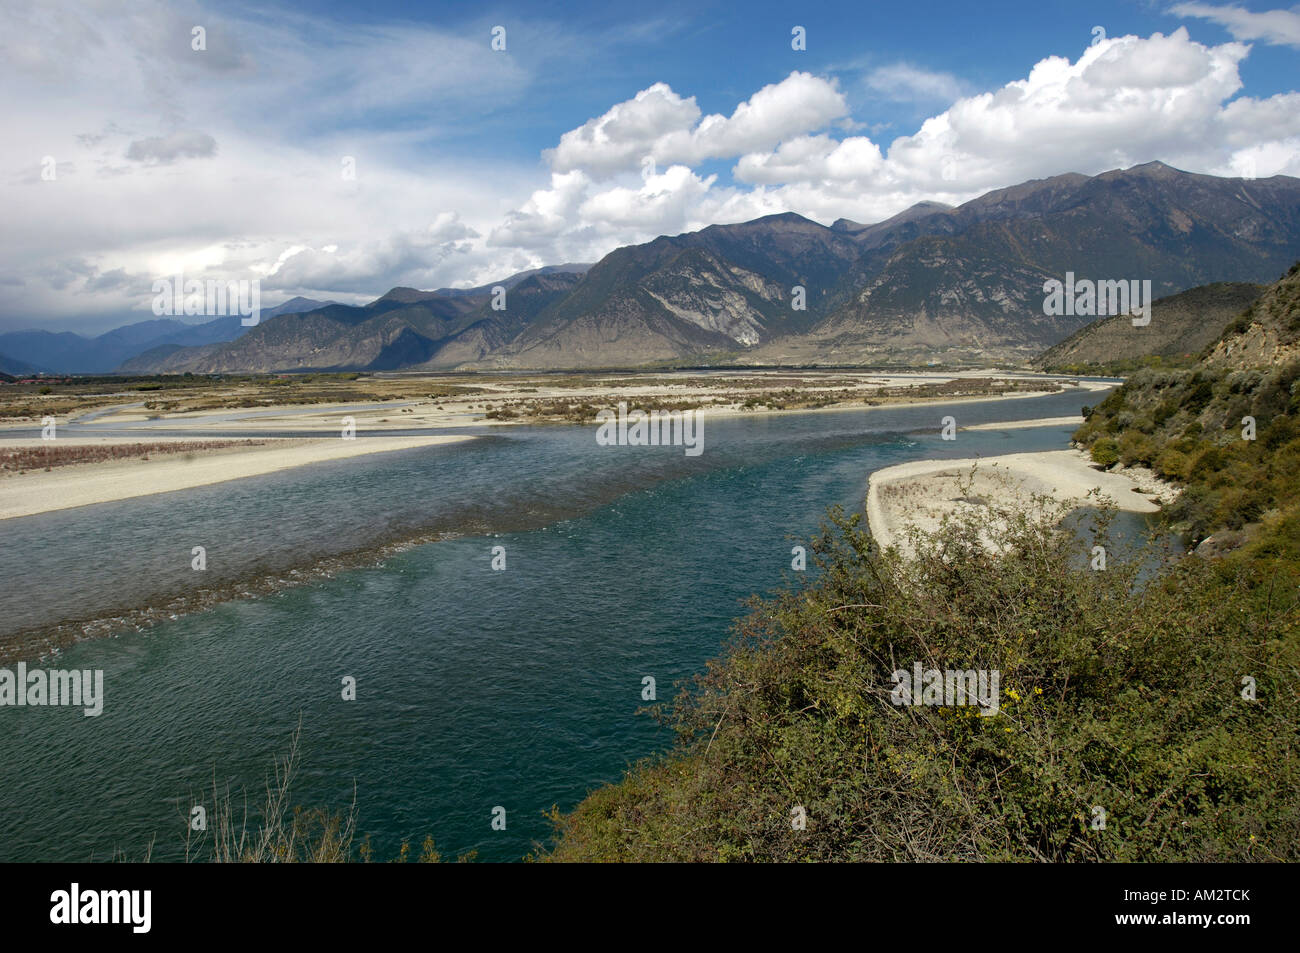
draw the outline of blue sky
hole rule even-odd
[[[260,5],[142,0],[127,7],[90,0],[7,3],[0,13],[0,79],[9,94],[0,194],[13,216],[0,238],[0,328],[45,327],[90,331],[149,316],[152,280],[181,271],[187,278],[258,278],[268,305],[294,294],[363,302],[398,284],[427,288],[481,283],[539,264],[596,259],[618,245],[777,211],[795,211],[828,224],[838,217],[874,222],[927,198],[955,204],[994,188],[1070,170],[1089,174],[1156,159],[1193,171],[1224,175],[1300,175],[1300,11],[1257,3],[835,3],[479,4],[389,2]],[[795,25],[806,28],[806,51],[790,48]],[[491,50],[491,30],[506,29],[506,51]]]
[[[1076,57],[1092,40],[1095,25],[1114,35],[1165,33],[1185,24],[1202,43],[1223,43],[1233,38],[1227,27],[1206,19],[1173,14],[1176,4],[1129,1],[1088,3],[1048,0],[990,5],[965,2],[821,3],[806,6],[788,3],[672,2],[636,7],[605,2],[502,4],[381,2],[366,3],[306,2],[291,5],[297,12],[327,21],[358,25],[419,23],[466,35],[487,34],[493,25],[506,25],[508,55],[524,57],[530,44],[550,45],[557,31],[571,31],[576,49],[546,60],[547,68],[528,97],[502,99],[483,114],[462,115],[435,100],[394,118],[413,127],[444,117],[454,120],[427,143],[430,150],[447,149],[492,161],[508,155],[522,161],[534,160],[564,132],[658,81],[696,99],[704,113],[727,113],[756,90],[799,69],[839,77],[856,119],[885,137],[913,132],[922,121],[949,104],[948,89],[971,93],[995,88],[1023,76],[1045,55]],[[1240,72],[1253,96],[1266,96],[1294,90],[1300,67],[1300,49],[1257,44]],[[901,63],[952,81],[919,88],[869,84],[872,73]],[[791,28],[797,24],[807,28],[807,49],[791,50]],[[1269,4],[1249,4],[1242,8],[1267,13]],[[731,164],[719,161],[717,171],[726,177]]]

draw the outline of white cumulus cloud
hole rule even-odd
[[[659,83],[563,137],[551,160],[567,171],[564,186],[541,192],[517,216],[535,215],[544,195],[550,211],[541,248],[583,250],[591,257],[608,248],[598,240],[618,236],[628,243],[710,222],[736,221],[775,211],[795,211],[826,223],[840,217],[876,222],[927,198],[956,203],[996,188],[1071,171],[1089,174],[1157,159],[1186,170],[1225,175],[1300,174],[1300,93],[1289,92],[1262,99],[1243,95],[1239,67],[1250,51],[1242,42],[1202,45],[1181,28],[1165,35],[1110,37],[1083,50],[1076,60],[1054,55],[1038,61],[1025,76],[998,89],[960,97],[913,132],[885,144],[865,135],[835,136],[843,100],[833,85],[801,72],[759,91],[728,116],[695,117],[693,102]],[[602,184],[606,178],[628,177],[644,158],[678,163],[671,182]],[[875,73],[876,80],[947,92],[945,82],[896,68],[893,73]],[[691,171],[702,159],[737,156],[730,185]]]
[[[1207,19],[1227,29],[1233,37],[1242,40],[1261,40],[1267,43],[1300,48],[1300,8],[1280,9],[1262,12],[1253,12],[1236,5],[1221,5],[1192,2],[1176,4],[1169,12],[1179,16]]]
[[[822,129],[848,112],[845,100],[833,81],[802,72],[794,72],[781,82],[765,86],[737,106],[730,117],[717,114],[702,116],[694,97],[682,98],[664,83],[655,83],[631,99],[614,105],[605,113],[562,135],[558,146],[548,154],[553,169],[560,173],[579,169],[599,178],[638,168],[646,158],[660,164],[695,163],[714,158],[732,158],[754,150],[771,148],[790,136]]]

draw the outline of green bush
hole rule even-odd
[[[1195,376],[1191,382],[1188,390],[1183,396],[1183,405],[1191,413],[1196,414],[1209,404],[1214,395],[1213,384],[1208,380],[1198,380]]]
[[[1180,482],[1186,481],[1191,469],[1191,461],[1186,454],[1172,447],[1167,447],[1157,455],[1154,465],[1157,474],[1164,478]]]
[[[1150,465],[1156,457],[1157,451],[1155,443],[1148,437],[1141,432],[1131,431],[1122,435],[1117,444],[1117,449],[1120,461],[1127,466],[1137,464],[1145,466]]]
[[[1091,458],[1097,464],[1108,467],[1118,462],[1120,458],[1117,440],[1106,437],[1093,442],[1091,449]]]
[[[1189,478],[1193,480],[1205,480],[1211,475],[1223,469],[1227,464],[1229,457],[1223,450],[1216,446],[1211,446],[1202,452],[1196,459],[1191,469]]]

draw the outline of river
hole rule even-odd
[[[519,860],[550,834],[545,809],[569,809],[592,788],[619,778],[628,764],[668,745],[668,732],[642,713],[643,678],[653,677],[660,702],[721,650],[746,597],[778,588],[791,573],[791,547],[811,536],[830,504],[860,511],[869,476],[876,468],[925,457],[964,457],[1063,448],[1071,427],[960,432],[954,442],[939,439],[940,418],[950,413],[964,424],[1070,415],[1102,395],[1074,389],[1047,397],[706,420],[704,454],[688,458],[679,447],[599,447],[589,426],[495,428],[466,443],[350,459],[174,493],[0,522],[0,577],[16,582],[0,593],[0,634],[117,617],[149,605],[161,623],[76,642],[42,665],[104,671],[105,703],[99,718],[66,708],[0,708],[0,861],[140,859],[152,841],[157,861],[181,857],[190,802],[210,805],[213,780],[260,806],[267,772],[302,718],[302,762],[293,802],[342,810],[356,797],[358,824],[383,859],[431,834],[444,855],[476,850],[482,860]],[[206,548],[208,570],[191,569],[192,547]],[[356,700],[342,699],[344,677],[356,680]],[[505,570],[493,569],[493,547],[504,547]],[[496,807],[505,807],[505,830],[491,826]]]

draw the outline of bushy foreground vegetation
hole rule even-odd
[[[1243,557],[1215,563],[1187,557],[1144,584],[1138,558],[1094,572],[1084,558],[1092,546],[1068,530],[1007,513],[995,556],[980,541],[988,526],[972,517],[956,518],[940,533],[921,541],[914,561],[875,552],[857,519],[835,514],[815,546],[820,573],[811,583],[755,605],[727,655],[679,696],[671,715],[678,739],[671,754],[638,764],[622,783],[595,791],[569,815],[555,815],[558,839],[551,860],[957,860],[1128,861],[1300,859],[1300,787],[1296,565],[1284,575]],[[991,669],[1001,672],[1001,712],[985,718],[973,707],[903,707],[892,704],[890,673],[917,661],[929,669]],[[1242,698],[1244,675],[1255,679],[1256,701]],[[795,830],[793,810],[806,811],[806,830]]]

